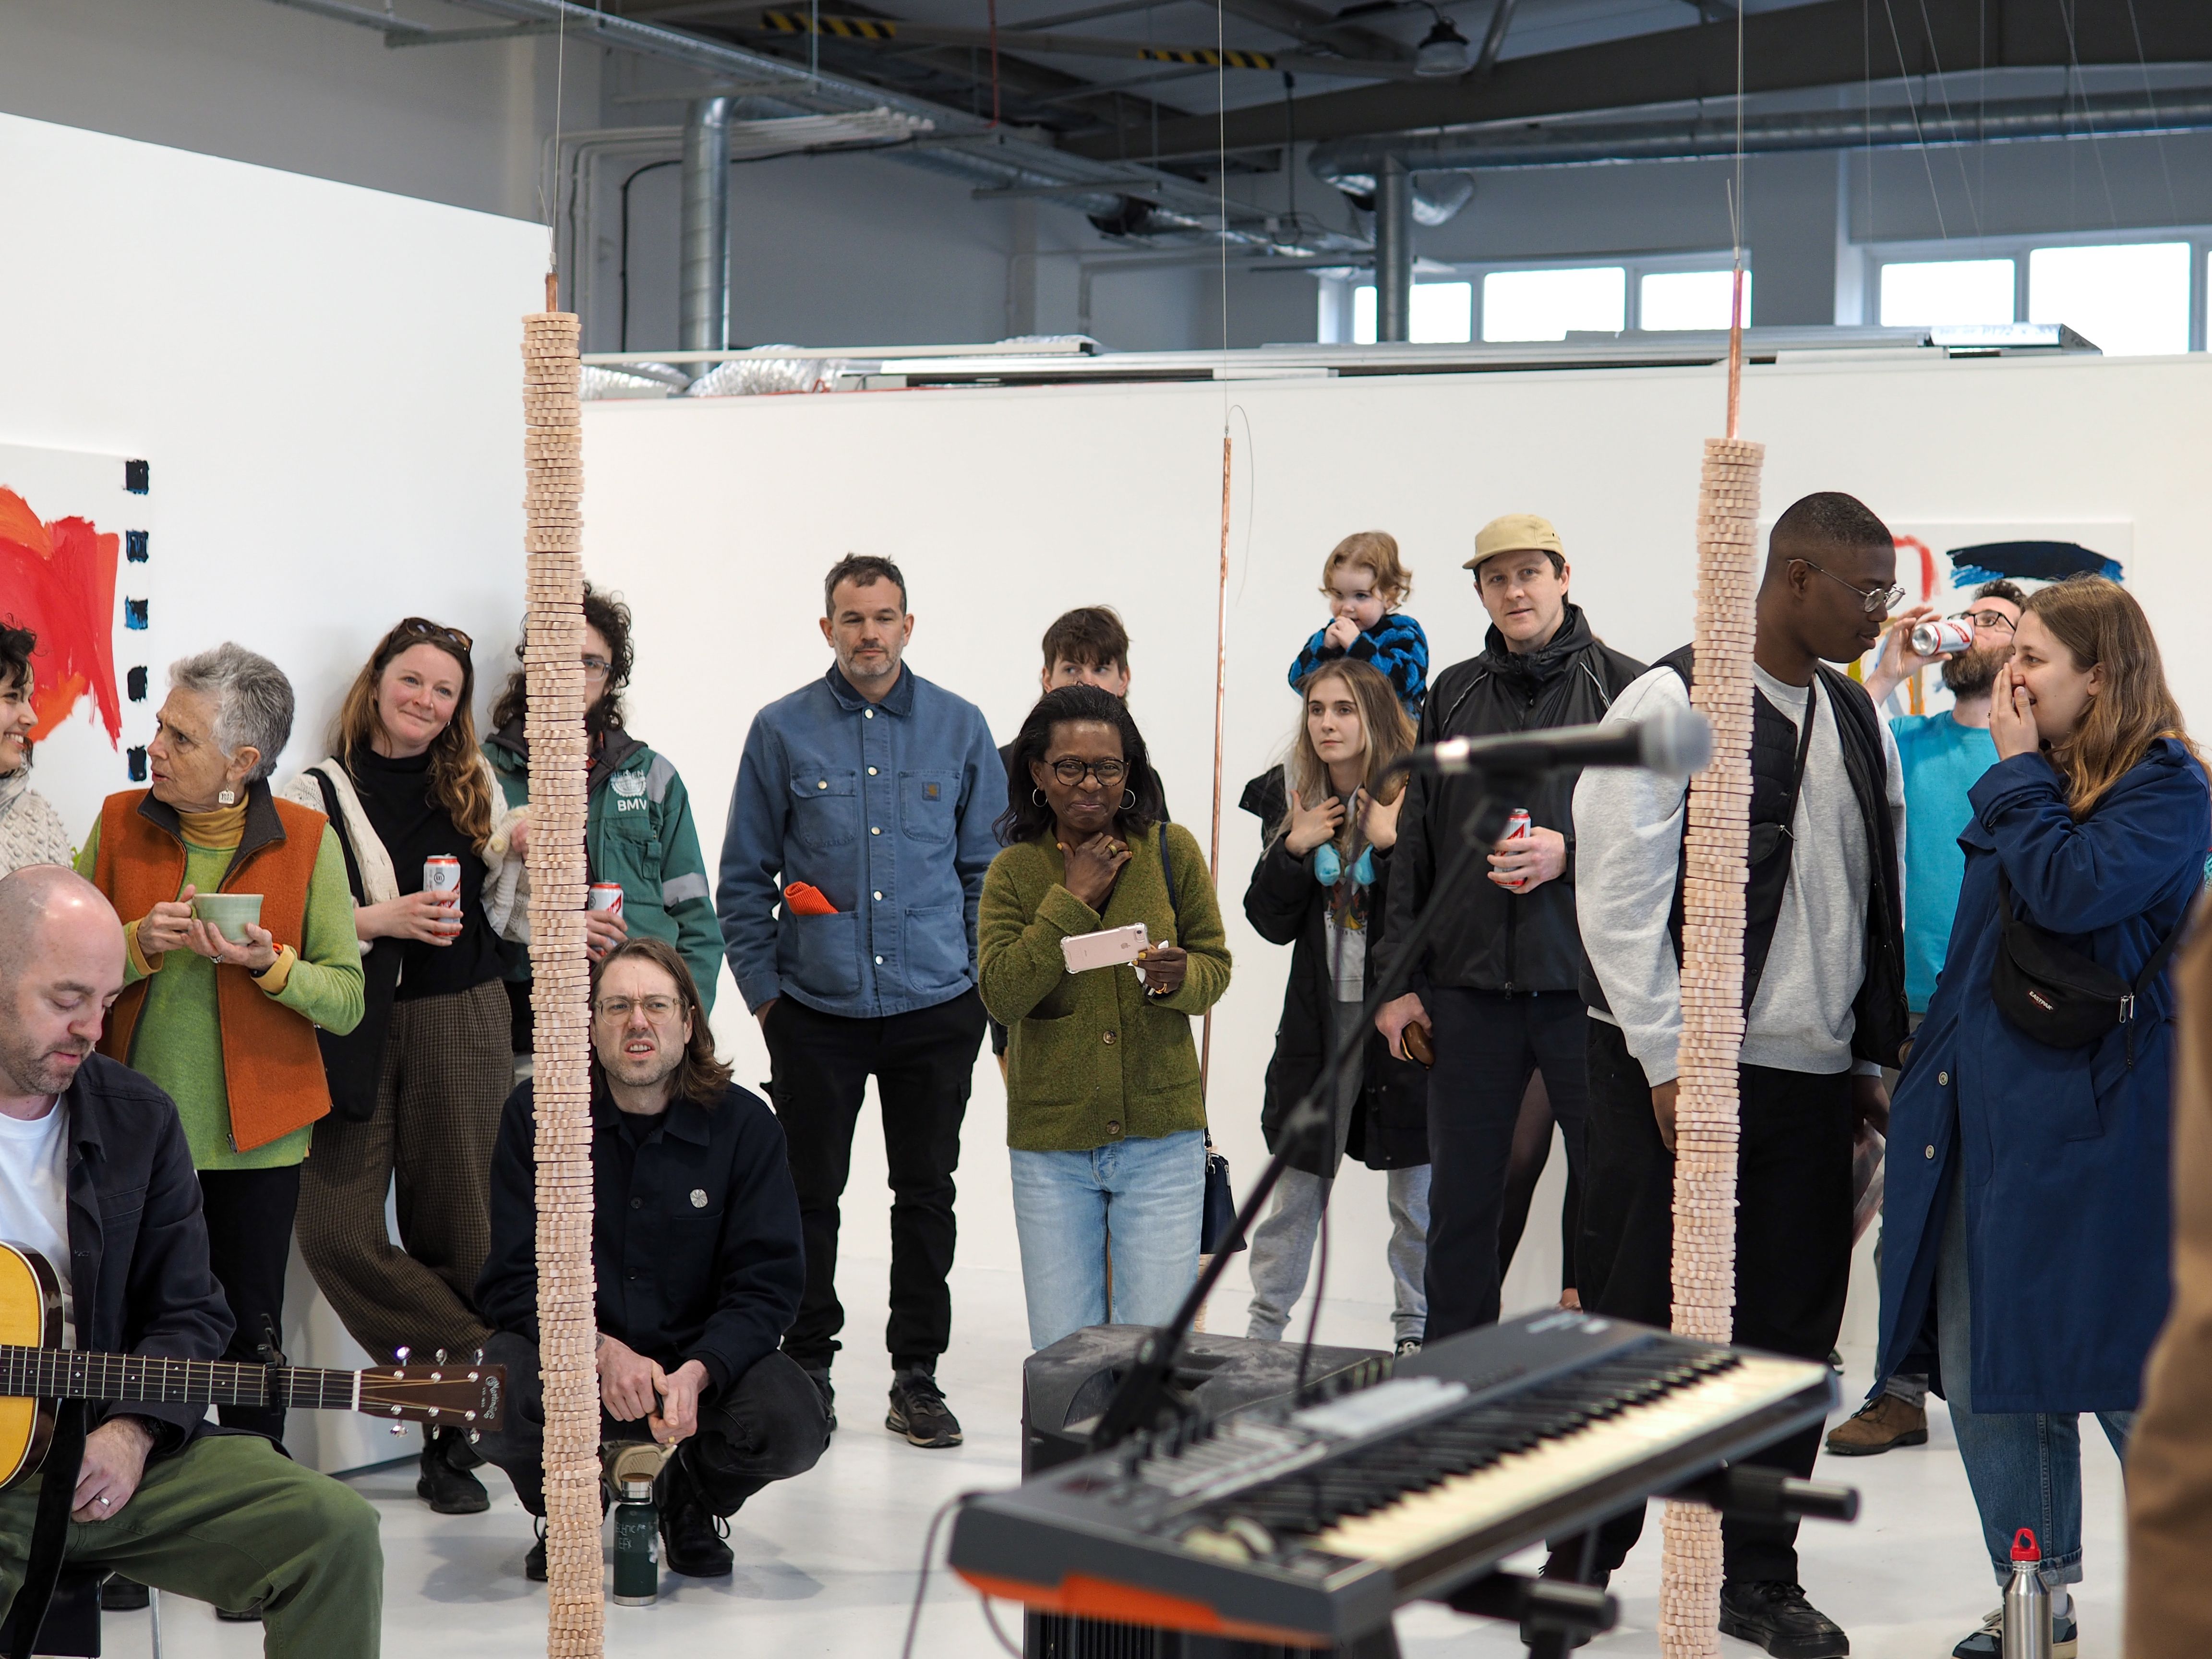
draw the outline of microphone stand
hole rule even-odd
[[[1364,1036],[1382,1006],[1402,992],[1407,969],[1437,930],[1444,902],[1499,838],[1513,810],[1545,769],[1485,771],[1483,793],[1461,827],[1460,843],[1403,939],[1391,941],[1389,969],[1371,978],[1360,1010],[1361,1039],[1346,1043],[1283,1121],[1275,1151],[1237,1213],[1234,1237],[1248,1237],[1296,1150],[1329,1131],[1332,1106],[1348,1076],[1364,1061]],[[1176,1364],[1198,1311],[1227,1267],[1231,1251],[1214,1254],[1171,1320],[1148,1335],[1091,1432],[1090,1449],[1099,1452],[1188,1414],[1191,1408],[1173,1383]]]

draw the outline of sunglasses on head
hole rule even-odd
[[[434,643],[455,647],[465,654],[472,649],[473,640],[466,633],[419,617],[411,617],[404,619],[393,630],[392,638],[411,637]]]

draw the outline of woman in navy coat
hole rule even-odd
[[[2085,1048],[2055,1048],[2023,1034],[1991,1000],[1990,974],[2001,946],[2000,868],[2021,915],[2130,982],[2184,918],[2203,879],[2212,804],[2142,611],[2125,589],[2103,579],[2075,579],[2031,595],[1994,702],[1990,731],[2001,759],[1972,788],[1965,878],[1942,974],[1893,1103],[1885,1219],[1881,1370],[1897,1369],[1932,1305],[1938,1331],[1939,1389],[1947,1400],[1999,1584],[2006,1581],[2015,1528],[2036,1531],[2061,1643],[2074,1639],[2067,1585],[2081,1577],[2079,1413],[2094,1411],[2123,1455],[2146,1358],[2166,1312],[2169,1291],[2169,1098],[2174,994],[2160,972],[2126,1024]],[[1989,1626],[1954,1650],[1965,1659],[2000,1650]]]

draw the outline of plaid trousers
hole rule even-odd
[[[483,1346],[491,1333],[474,1311],[472,1293],[489,1247],[489,1170],[504,1101],[513,1088],[509,1004],[502,981],[492,979],[463,992],[394,1002],[374,1116],[361,1123],[329,1115],[318,1121],[301,1176],[297,1232],[303,1258],[349,1332],[379,1363],[391,1363],[402,1345],[425,1357],[440,1347],[461,1357]],[[400,1243],[393,1244],[384,1218],[386,1191],[394,1193]]]

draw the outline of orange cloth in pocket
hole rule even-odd
[[[801,915],[823,915],[838,914],[836,908],[817,889],[807,883],[793,882],[784,889],[784,896],[787,907],[793,914]]]

